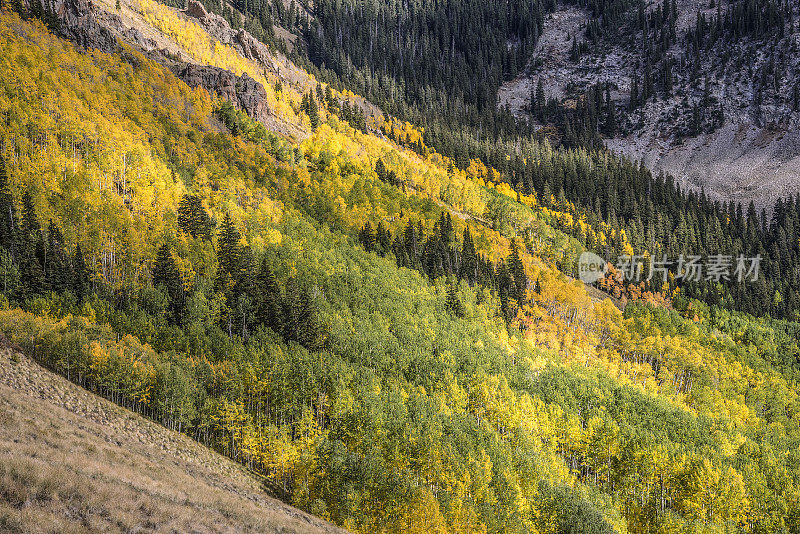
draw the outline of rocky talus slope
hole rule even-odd
[[[800,115],[793,103],[794,88],[800,81],[800,31],[787,31],[786,37],[770,36],[760,40],[744,37],[731,44],[723,41],[708,50],[703,50],[694,77],[685,65],[693,61],[685,56],[687,31],[693,27],[699,13],[709,21],[720,9],[723,13],[735,4],[681,0],[675,2],[677,13],[677,41],[664,53],[674,61],[672,91],[668,96],[660,93],[633,111],[628,111],[634,76],[638,76],[641,91],[643,64],[641,38],[630,29],[636,13],[631,13],[615,36],[590,44],[585,37],[586,27],[591,18],[589,10],[564,3],[545,18],[544,31],[525,71],[500,89],[498,106],[507,106],[517,117],[529,118],[531,91],[541,78],[546,97],[556,99],[566,107],[574,106],[575,99],[592,85],[608,86],[622,118],[618,132],[605,143],[613,151],[644,162],[652,170],[670,173],[686,186],[705,190],[712,198],[747,203],[754,201],[757,207],[770,208],[777,197],[796,193],[800,188]],[[693,111],[705,99],[711,101],[708,116],[692,131]],[[587,45],[588,50],[576,60],[570,53],[573,40]],[[647,11],[652,12],[665,2],[647,0]]]

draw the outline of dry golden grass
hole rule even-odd
[[[21,533],[122,532],[341,532],[338,528],[270,497],[259,482],[238,465],[182,435],[168,430],[92,394],[47,371],[25,357],[4,349],[0,353],[0,532]]]

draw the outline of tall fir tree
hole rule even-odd
[[[196,195],[187,195],[182,198],[178,208],[178,228],[196,238],[211,239],[214,225],[212,220],[203,206],[201,198]]]
[[[253,295],[255,311],[257,321],[277,332],[282,332],[283,326],[283,320],[282,297],[281,292],[271,268],[266,253],[262,258],[258,272],[255,278]]]
[[[241,263],[242,248],[240,243],[241,237],[239,232],[228,213],[225,214],[219,233],[217,248],[217,253],[219,264],[218,277],[218,282],[224,289],[230,289],[235,283],[240,269]]]
[[[511,253],[508,260],[508,267],[513,283],[509,296],[514,298],[520,305],[523,302],[528,283],[528,281],[523,262],[522,262],[516,242],[516,240],[511,240]]]
[[[471,233],[469,228],[465,228],[463,235],[461,257],[461,262],[459,272],[459,278],[466,280],[470,286],[474,285],[477,280],[477,276],[478,260]]]
[[[183,283],[172,253],[171,247],[165,242],[158,250],[156,260],[152,272],[152,278],[154,286],[163,288],[169,298],[170,322],[177,324],[181,324],[183,320],[183,315],[185,300],[185,295]]]
[[[17,223],[16,218],[16,213],[13,195],[11,190],[9,177],[4,156],[0,149],[0,245],[11,253],[13,259],[16,256],[15,252],[17,239],[16,232]],[[0,140],[0,147],[2,147],[2,140]]]
[[[446,307],[449,312],[456,317],[461,318],[465,317],[466,313],[465,308],[458,295],[457,283],[451,279],[448,279],[447,288]]]
[[[54,291],[61,293],[71,289],[73,274],[71,262],[64,248],[63,236],[59,228],[50,220],[48,226],[48,239],[45,269],[45,273],[49,287]]]
[[[90,272],[85,260],[80,243],[78,243],[75,250],[72,260],[73,273],[72,288],[78,298],[82,300],[91,292],[91,285]]]

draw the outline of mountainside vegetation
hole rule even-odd
[[[633,74],[628,102],[620,104],[617,86],[596,83],[579,94],[570,94],[571,106],[547,97],[539,83],[530,95],[530,112],[535,121],[556,126],[557,135],[547,135],[496,106],[498,87],[523,69],[542,31],[543,19],[556,5],[548,2],[473,3],[449,2],[437,4],[316,2],[313,6],[297,3],[288,27],[305,37],[306,47],[297,47],[292,57],[317,72],[321,80],[355,90],[395,116],[408,120],[419,128],[419,141],[400,141],[424,156],[434,150],[452,159],[454,167],[467,170],[475,159],[499,173],[491,179],[505,181],[515,190],[539,200],[542,206],[571,215],[559,227],[614,264],[622,254],[642,257],[644,291],[691,298],[761,316],[797,319],[800,312],[800,278],[793,268],[800,253],[800,229],[797,224],[796,197],[776,199],[769,213],[752,203],[714,201],[702,191],[683,190],[672,177],[655,175],[645,168],[605,155],[602,139],[632,130],[645,103],[672,98],[677,90],[685,100],[668,128],[683,124],[680,136],[694,136],[717,128],[726,120],[717,86],[726,84],[725,68],[741,73],[743,58],[758,56],[751,104],[756,111],[776,106],[797,110],[797,71],[792,52],[796,47],[795,8],[767,1],[698,10],[695,24],[679,29],[676,2],[654,3],[621,1],[578,4],[592,12],[580,45],[596,51],[614,44],[643,56]],[[646,282],[651,259],[659,260],[665,255],[675,263],[679,256],[761,257],[760,277],[755,288],[745,288],[738,278],[689,281],[675,276],[667,284]],[[288,20],[277,15],[279,7],[238,6],[253,19],[270,12],[269,20]],[[586,232],[585,225],[607,236],[624,236],[632,248],[626,251],[621,238],[599,239]],[[763,41],[769,43],[767,59],[755,53]],[[719,51],[734,45],[745,49],[728,55]],[[572,43],[577,60],[581,56],[576,35]]]
[[[310,76],[305,84],[282,84],[171,8],[143,0],[125,6],[204,64],[247,74],[263,84],[270,113],[309,133],[302,141],[276,135],[216,94],[185,85],[165,66],[123,42],[115,54],[84,50],[51,34],[45,25],[4,8],[0,14],[0,276],[2,287],[0,330],[31,357],[76,383],[214,448],[269,479],[295,506],[357,532],[800,532],[799,324],[769,316],[757,317],[695,299],[690,288],[617,288],[627,307],[590,296],[584,284],[571,278],[579,255],[588,249],[633,253],[648,238],[673,252],[692,243],[667,240],[671,220],[705,246],[758,247],[758,241],[735,242],[735,232],[769,232],[757,217],[745,219],[678,193],[668,181],[653,179],[637,165],[583,149],[554,149],[548,142],[528,141],[526,157],[506,152],[508,165],[523,165],[534,188],[514,190],[506,169],[472,157],[461,163],[427,143],[422,128],[389,116],[362,117],[351,106],[356,96]],[[647,222],[665,218],[655,234],[636,223],[630,234],[611,209],[637,216],[635,195],[646,192],[660,209]],[[567,190],[593,194],[599,188],[578,175],[618,184],[590,218],[564,196]],[[522,30],[515,15],[501,32],[516,31],[524,49],[535,32],[535,20]],[[774,228],[797,228],[796,201],[781,211]],[[499,55],[493,69],[514,68],[509,55]],[[753,286],[741,286],[746,298],[763,303]],[[620,204],[624,182],[631,190],[630,203]],[[770,291],[785,275],[765,279]]]

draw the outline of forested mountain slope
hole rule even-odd
[[[454,167],[497,182],[502,180],[546,208],[565,214],[555,224],[613,264],[626,254],[640,256],[646,272],[652,259],[718,255],[762,257],[762,279],[751,289],[733,280],[671,280],[620,289],[622,294],[657,293],[669,299],[677,294],[758,315],[796,319],[800,313],[800,228],[793,185],[796,154],[790,93],[795,75],[792,49],[794,10],[762,2],[736,6],[706,6],[687,1],[662,5],[615,2],[563,6],[550,2],[471,3],[454,0],[439,4],[327,2],[284,9],[282,0],[235,4],[247,17],[210,0],[206,6],[223,14],[235,26],[283,24],[297,34],[289,57],[335,88],[357,91],[388,112],[417,125],[420,134],[400,141],[425,158],[434,150],[451,159]],[[659,176],[639,165],[607,156],[605,145],[619,147],[621,135],[630,155],[654,163],[651,156],[676,163],[675,176]],[[380,112],[361,98],[340,112],[355,127],[381,135]],[[701,176],[687,185],[688,168],[701,169]],[[719,184],[704,191],[701,182],[709,176]],[[487,9],[498,15],[487,22]],[[747,100],[760,94],[761,104]],[[708,74],[707,92],[701,75]],[[471,165],[477,160],[490,169]]]
[[[568,146],[601,146],[605,140],[612,149],[645,161],[652,170],[671,172],[682,184],[705,189],[715,199],[771,207],[776,198],[795,193],[800,145],[796,134],[798,123],[798,8],[795,4],[771,0],[748,1],[555,1],[470,2],[451,0],[436,3],[410,2],[303,1],[263,0],[233,3],[246,17],[240,23],[229,8],[210,0],[206,7],[222,13],[235,24],[271,27],[277,22],[294,32],[291,58],[317,71],[325,81],[341,82],[391,113],[425,127],[425,142],[464,167],[472,157],[491,158],[491,146],[524,139],[540,126],[551,126],[538,133]],[[613,121],[609,121],[605,92],[614,106]],[[586,99],[586,109],[572,113]],[[555,99],[553,109],[547,110],[549,98]],[[536,92],[541,79],[544,91]]]
[[[622,312],[608,300],[592,301],[583,285],[566,276],[589,241],[624,250],[631,247],[624,231],[574,216],[568,202],[542,202],[505,184],[498,171],[474,159],[463,169],[427,146],[416,127],[376,113],[368,118],[358,97],[295,71],[271,70],[245,33],[221,44],[206,28],[230,29],[146,0],[120,4],[120,26],[111,6],[65,3],[40,10],[53,31],[79,42],[62,41],[40,23],[4,9],[0,18],[0,137],[0,277],[3,293],[0,329],[28,355],[69,379],[216,449],[269,479],[295,506],[356,532],[796,532],[800,526],[800,449],[797,323],[743,315],[686,298],[677,312],[663,296],[643,291]],[[636,170],[628,163],[580,151],[554,151],[547,143],[529,145],[545,169],[589,169],[598,176],[617,181]],[[63,14],[78,12],[77,26]]]

